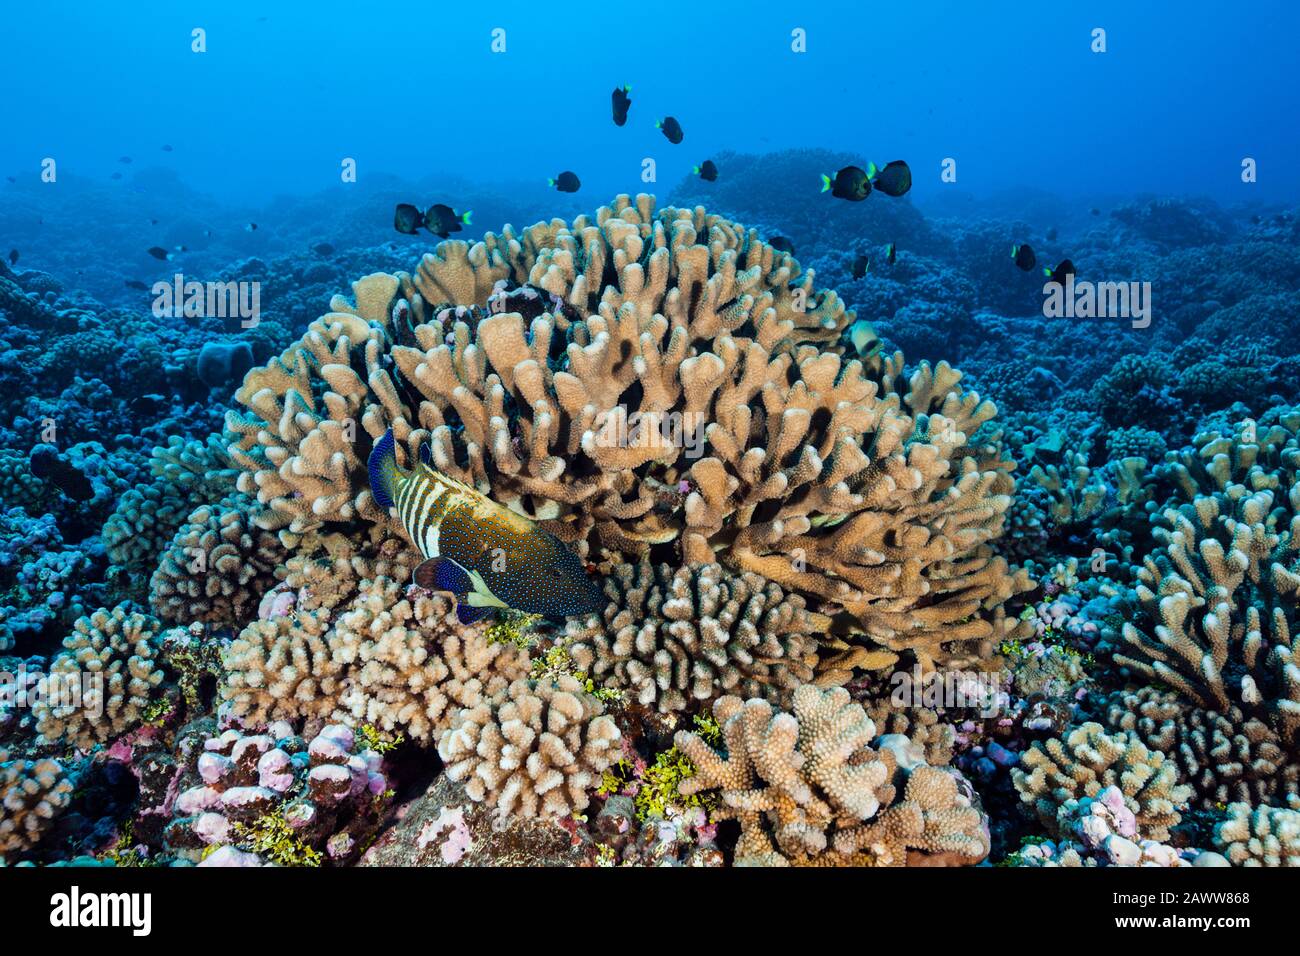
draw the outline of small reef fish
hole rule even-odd
[[[119,162],[123,164],[130,164],[134,160],[129,156],[123,156],[119,158]]]
[[[173,152],[173,147],[169,144],[164,144],[161,149],[166,152]]]
[[[886,246],[886,262],[892,266],[896,261],[897,251],[896,244],[891,242]]]
[[[851,272],[853,279],[861,279],[868,273],[870,265],[870,260],[868,256],[864,255],[857,255],[853,261]]]
[[[444,204],[433,204],[426,212],[424,216],[424,226],[430,232],[444,239],[448,237],[450,233],[461,231],[464,225],[471,224],[471,210],[461,214]]]
[[[421,461],[411,472],[397,465],[394,436],[391,429],[375,444],[368,461],[371,492],[381,507],[393,509],[412,542],[427,560],[416,568],[412,580],[423,588],[454,593],[457,599],[457,615],[462,624],[470,624],[504,607],[557,619],[593,613],[605,607],[605,597],[578,557],[558,539],[527,518],[487,498],[480,492],[431,468],[426,447],[421,449]]]
[[[874,163],[870,164],[868,174],[875,188],[886,195],[896,198],[906,194],[912,186],[912,176],[908,164],[900,159],[888,163],[878,171]]]
[[[1027,244],[1019,244],[1013,245],[1012,252],[1012,257],[1017,267],[1024,271],[1031,271],[1036,266],[1036,257],[1032,248]]]
[[[795,255],[795,248],[790,240],[782,236],[774,236],[767,242],[771,247],[779,251],[787,253],[791,255]]]
[[[401,233],[411,235],[416,235],[423,224],[423,216],[419,209],[412,204],[401,203],[396,206],[394,217],[394,228]]]
[[[552,178],[548,179],[548,185],[555,188],[561,192],[574,193],[580,189],[581,183],[578,176],[574,173],[570,171],[565,171]]]
[[[1063,259],[1055,270],[1051,270],[1046,267],[1043,270],[1044,275],[1048,280],[1049,284],[1053,283],[1064,286],[1067,277],[1075,274],[1075,267],[1070,259]]]
[[[247,231],[252,232],[257,231],[258,227],[257,223],[250,222],[245,227]]]
[[[323,242],[312,246],[312,250],[318,254],[324,256],[332,255],[335,250],[331,244]]]
[[[173,259],[173,254],[162,247],[154,246],[146,250],[150,256],[160,260],[169,260]]]
[[[833,175],[822,174],[822,192],[830,191],[832,196],[850,201],[862,201],[871,193],[872,185],[867,171],[855,166],[846,166]]]
[[[712,182],[717,180],[718,173],[716,165],[710,160],[706,160],[698,166],[693,167],[694,174],[699,176],[702,180]]]
[[[656,122],[656,128],[660,129],[668,140],[674,144],[679,144],[683,141],[684,134],[681,126],[677,119],[671,116],[669,116]]]
[[[143,281],[130,279],[124,281],[126,287],[136,290],[145,291],[149,290],[150,286],[146,285]]]
[[[70,499],[76,501],[87,501],[94,497],[94,487],[85,474],[70,463],[50,445],[38,445],[32,450],[29,460],[29,469],[34,476],[49,481],[57,487]]]
[[[414,236],[422,226],[433,234],[445,239],[452,233],[461,231],[464,225],[471,224],[471,210],[461,214],[444,204],[433,204],[422,214],[418,208],[410,204],[403,203],[397,205],[394,218],[394,227],[399,232]]]
[[[19,261],[20,255],[18,249],[11,249],[8,255],[8,260],[11,265],[15,265]]]
[[[624,126],[627,120],[628,111],[632,102],[629,95],[631,88],[629,84],[614,89],[611,96],[613,121],[617,126]]]

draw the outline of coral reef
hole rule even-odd
[[[492,806],[499,814],[521,817],[564,816],[584,811],[604,772],[616,760],[621,733],[612,718],[605,714],[603,705],[572,677],[562,676],[554,680],[516,680],[495,697],[458,712],[438,742],[438,752],[451,779],[464,784],[470,799]]]
[[[664,712],[680,711],[693,704],[706,705],[729,693],[763,697],[785,705],[796,686],[811,681],[817,658],[817,633],[830,619],[807,612],[799,595],[786,596],[778,585],[751,573],[731,573],[718,564],[676,569],[644,564],[617,566],[603,584],[609,603],[601,618],[567,623],[567,650],[576,664],[606,686],[628,690],[633,700]]]
[[[278,358],[249,372],[235,398],[247,410],[227,415],[230,458],[241,470],[237,486],[265,506],[256,520],[291,546],[308,531],[361,519],[389,524],[370,496],[363,463],[371,442],[391,426],[409,462],[427,441],[434,466],[532,518],[596,562],[618,564],[672,547],[681,564],[720,562],[733,570],[754,572],[843,616],[835,630],[891,655],[909,651],[929,662],[978,649],[1014,630],[999,606],[1029,583],[991,553],[1014,485],[990,423],[996,407],[960,387],[961,374],[943,363],[904,374],[902,355],[848,361],[815,345],[834,341],[852,319],[833,292],[817,292],[795,261],[736,224],[700,210],[654,209],[653,198],[620,198],[594,216],[487,235],[481,243],[448,242],[422,260],[416,275],[371,275],[354,284],[355,305],[336,296],[330,312]],[[512,311],[491,311],[502,280],[539,291]]]
[[[1259,867],[1300,866],[1300,810],[1275,807],[1255,807],[1242,803],[1234,803],[1227,808],[1227,819],[1216,827],[1213,840],[1233,865]]]
[[[34,760],[19,759],[0,746],[0,860],[34,846],[50,823],[70,802],[74,784],[60,762],[49,759]]]
[[[160,654],[160,623],[148,615],[127,611],[125,604],[111,609],[101,609],[76,621],[72,632],[63,642],[63,650],[52,659],[49,666],[50,693],[33,703],[33,716],[39,741],[84,749],[103,743],[141,724],[154,694],[166,677]]]
[[[480,219],[534,223],[428,246],[421,236],[372,245],[373,200],[409,201],[395,183],[359,199],[287,200],[244,247],[221,235],[195,242],[220,209],[171,183],[192,215],[158,243],[188,247],[185,270],[263,286],[261,321],[159,314],[125,292],[117,256],[94,254],[23,269],[0,267],[0,655],[0,833],[2,862],[21,865],[846,866],[1292,866],[1300,859],[1300,675],[1294,657],[1300,599],[1300,337],[1295,330],[1300,234],[1292,213],[1143,195],[1092,217],[1045,198],[1006,205],[813,202],[819,175],[867,158],[819,149],[756,156],[718,153],[719,179],[687,178],[666,201],[624,195],[588,214],[562,197],[454,184]],[[376,439],[392,428],[403,467],[421,459],[556,535],[602,583],[602,612],[561,622],[506,609],[463,627],[453,597],[411,583],[421,554],[371,495],[366,462]],[[1019,271],[1006,250],[1028,240],[1044,265],[1072,258],[1081,277],[1161,276],[1159,306],[1149,327],[1060,321],[1043,314],[1041,270]],[[125,209],[110,192],[83,189],[106,209]]]

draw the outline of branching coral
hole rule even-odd
[[[1232,802],[1259,804],[1284,802],[1289,796],[1300,796],[1300,761],[1288,751],[1274,731],[1263,721],[1246,715],[1236,705],[1222,713],[1193,706],[1172,692],[1146,687],[1133,692],[1113,693],[1105,709],[1108,727],[1134,733],[1151,749],[1166,753],[1179,765],[1180,781],[1190,784],[1196,792],[1195,804],[1208,811]]]
[[[345,664],[347,671],[335,716],[354,726],[370,724],[387,731],[399,730],[415,741],[435,738],[459,708],[474,707],[505,690],[512,681],[528,676],[528,653],[515,645],[487,642],[487,623],[465,628],[455,618],[453,600],[412,587],[408,597],[394,580],[381,577],[362,583],[360,595],[338,619],[328,639],[333,662]]]
[[[1155,530],[1162,547],[1147,557],[1138,573],[1137,599],[1155,626],[1148,632],[1126,622],[1122,633],[1131,653],[1114,655],[1116,662],[1174,688],[1198,706],[1223,712],[1237,705],[1248,715],[1265,717],[1284,741],[1293,746],[1300,731],[1300,668],[1292,658],[1300,577],[1295,568],[1300,501],[1299,483],[1290,490],[1290,508],[1274,508],[1274,491],[1247,493],[1239,485],[1226,494],[1198,497],[1190,504],[1163,512],[1167,526]]]
[[[573,678],[565,674],[553,680],[517,680],[495,697],[458,712],[437,745],[450,779],[464,783],[470,798],[496,808],[497,814],[519,817],[562,817],[585,810],[605,771],[619,759],[620,731],[599,700]]]
[[[159,556],[177,531],[196,507],[213,504],[232,492],[235,475],[223,446],[212,436],[205,442],[184,440],[173,435],[166,447],[155,447],[150,458],[151,483],[127,490],[120,498],[113,513],[104,524],[103,537],[109,560],[127,572],[145,580],[157,566]]]
[[[697,771],[679,784],[680,793],[688,796],[718,790],[714,819],[738,819],[742,832],[736,848],[736,863],[766,865],[803,864],[880,866],[974,864],[990,850],[987,828],[972,788],[955,772],[921,763],[900,764],[895,742],[883,738],[872,748],[876,725],[842,687],[826,690],[803,684],[794,693],[792,713],[776,712],[766,700],[725,697],[714,703],[713,715],[721,727],[723,751],[695,732],[679,731],[675,743]]]
[[[1217,826],[1214,833],[1214,841],[1231,863],[1238,866],[1257,867],[1300,866],[1300,809],[1258,806],[1235,802],[1228,807],[1228,818]]]
[[[152,616],[127,612],[127,604],[110,609],[101,609],[74,622],[73,633],[63,640],[64,649],[51,660],[48,677],[51,693],[32,705],[39,742],[89,749],[139,725],[164,678],[158,638],[162,626]]]
[[[601,616],[584,621],[570,621],[567,628],[568,650],[574,662],[604,686],[629,689],[636,702],[666,712],[680,711],[694,702],[708,703],[729,692],[785,704],[797,685],[811,681],[817,656],[816,633],[825,629],[830,619],[809,613],[798,595],[787,596],[779,586],[752,573],[734,573],[717,564],[678,569],[642,564],[617,566],[603,584],[609,603]]]
[[[1017,626],[1001,615],[1000,604],[1029,582],[991,554],[1013,487],[997,434],[986,427],[996,408],[960,388],[960,374],[943,363],[903,376],[902,355],[848,361],[829,349],[852,319],[832,292],[817,292],[793,260],[735,224],[701,210],[654,209],[652,196],[621,197],[591,217],[541,223],[517,233],[509,227],[474,244],[446,242],[424,257],[415,275],[370,275],[354,284],[355,305],[337,297],[297,344],[246,377],[226,424],[230,456],[241,471],[238,488],[265,506],[257,521],[290,545],[315,528],[362,519],[389,524],[369,495],[364,462],[373,440],[392,427],[406,463],[428,441],[434,466],[532,518],[590,558],[612,565],[674,552],[681,565],[714,563],[757,574],[828,608],[836,632],[879,648],[878,667],[909,651],[928,665],[955,652],[980,654]]]
[[[244,495],[233,495],[214,505],[204,505],[192,512],[169,545],[150,581],[150,602],[162,620],[173,622],[199,621],[216,624],[243,624],[254,618],[261,595],[275,583],[277,569],[286,554],[276,536],[255,526],[256,509]]]
[[[245,628],[223,653],[222,661],[227,677],[221,694],[229,704],[231,715],[251,726],[262,726],[271,721],[309,717],[328,719],[337,706],[343,690],[344,664],[333,660],[328,641],[331,613],[327,607],[295,611],[256,621]]]
[[[1136,819],[1139,834],[1149,839],[1166,840],[1169,829],[1182,819],[1177,807],[1185,805],[1191,796],[1191,788],[1177,783],[1176,767],[1163,753],[1150,751],[1137,737],[1123,733],[1107,734],[1098,723],[1086,723],[1072,730],[1066,737],[1039,741],[1022,755],[1020,766],[1012,769],[1012,780],[1023,802],[1030,805],[1049,834],[1057,835],[1059,809],[1071,800],[1094,796],[1110,785],[1118,786]]]
[[[57,815],[71,802],[73,783],[62,765],[52,759],[30,760],[12,758],[7,750],[0,746],[0,858],[29,849],[36,844]]]
[[[974,865],[989,854],[990,838],[986,821],[977,806],[973,789],[955,770],[920,764],[908,775],[902,798],[885,809],[867,824],[844,829],[836,834],[835,850],[842,855],[870,853],[876,866],[903,866],[910,862],[922,865]]]
[[[696,733],[679,730],[674,741],[698,771],[679,786],[687,797],[708,790],[721,790],[717,818],[739,820],[743,832],[736,849],[737,858],[758,862],[778,862],[778,852],[791,857],[815,855],[825,850],[837,832],[855,827],[874,816],[882,803],[888,804],[895,794],[891,781],[895,765],[888,751],[875,752],[869,745],[875,735],[875,725],[841,687],[823,692],[813,685],[802,685],[794,694],[793,713],[776,711],[766,700],[724,697],[715,702],[712,713],[722,729],[726,751],[720,753]]]

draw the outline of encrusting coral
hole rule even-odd
[[[463,783],[470,798],[493,807],[500,816],[558,818],[581,812],[589,805],[591,793],[600,785],[603,773],[619,759],[620,731],[599,700],[570,675],[538,680],[517,680],[495,697],[459,711],[438,741],[438,752],[451,779]]]
[[[381,770],[381,755],[363,745],[348,727],[327,725],[309,742],[296,733],[290,723],[276,722],[264,733],[246,734],[232,728],[205,741],[171,806],[173,818],[166,826],[166,844],[179,855],[201,860],[200,848],[209,853],[223,846],[257,854],[259,860],[281,865],[320,865],[326,855],[337,860],[353,857],[367,828],[374,829],[366,810],[369,802],[383,797],[388,784]]]
[[[257,522],[290,545],[315,528],[363,520],[392,525],[370,496],[365,461],[373,441],[391,427],[407,464],[427,441],[433,466],[531,518],[604,567],[675,552],[679,565],[720,564],[755,573],[825,607],[835,633],[875,649],[855,661],[883,668],[908,651],[928,666],[955,651],[979,656],[1019,625],[1001,614],[1001,603],[1030,583],[991,553],[1014,487],[991,420],[997,409],[960,387],[960,374],[943,363],[904,376],[902,354],[848,360],[832,349],[852,319],[833,292],[817,292],[794,260],[743,228],[702,209],[656,209],[644,194],[581,217],[487,235],[480,243],[444,242],[410,275],[373,274],[354,283],[355,305],[335,296],[330,311],[275,360],[248,373],[226,420],[229,455],[240,470],[238,488],[264,505]]]
[[[1023,802],[1030,805],[1049,834],[1057,836],[1061,808],[1085,797],[1094,797],[1108,786],[1118,786],[1135,818],[1140,836],[1160,841],[1168,839],[1169,829],[1181,820],[1179,809],[1191,798],[1191,788],[1177,783],[1176,765],[1160,752],[1151,752],[1135,735],[1106,733],[1100,724],[1089,722],[1074,728],[1066,737],[1038,741],[1021,755],[1020,766],[1012,768],[1012,781]]]
[[[110,609],[101,609],[74,622],[73,633],[63,640],[63,650],[53,658],[49,666],[50,693],[33,703],[32,710],[39,741],[88,749],[139,726],[165,676],[160,650],[161,625],[155,618],[127,610],[127,604]]]
[[[629,691],[634,701],[666,713],[683,710],[692,703],[708,703],[725,694],[737,693],[786,705],[796,686],[812,681],[817,657],[817,635],[830,620],[806,611],[802,597],[784,594],[780,586],[751,573],[734,573],[717,564],[672,570],[667,564],[616,566],[603,584],[609,603],[600,617],[569,621],[566,629],[567,649],[573,661],[599,683]]]
[[[72,801],[73,783],[62,765],[53,759],[28,760],[11,757],[10,752],[0,746],[0,861],[8,854],[21,852],[35,845],[56,816]]]

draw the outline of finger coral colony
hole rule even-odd
[[[439,242],[407,271],[357,273],[311,321],[285,307],[252,329],[197,327],[247,356],[214,406],[197,387],[198,333],[112,330],[124,317],[70,302],[44,273],[0,268],[7,356],[42,348],[42,365],[7,363],[86,412],[58,447],[58,463],[83,475],[90,493],[74,502],[23,452],[0,452],[0,857],[7,863],[261,865],[1282,866],[1300,862],[1300,410],[1240,386],[1235,407],[1207,405],[1232,360],[1205,347],[1218,313],[1190,319],[1182,354],[1081,357],[1104,368],[1090,379],[1016,365],[996,299],[967,323],[978,342],[944,330],[961,286],[980,282],[981,259],[949,272],[929,224],[903,204],[888,212],[903,251],[887,278],[867,271],[863,239],[837,247],[806,224],[814,270],[754,229],[696,205],[622,195],[593,213]],[[501,605],[467,625],[458,605],[492,594],[481,577],[460,594],[375,490],[372,452],[391,431],[400,470],[427,468],[551,535],[580,560],[602,608],[559,620]],[[149,388],[175,396],[184,432],[137,426],[114,398],[125,358]],[[1285,312],[1296,296],[1255,277],[1224,298]],[[719,188],[787,172],[743,168],[778,160],[731,157],[732,183],[694,180],[683,191]],[[1154,205],[1116,215],[1116,229],[1163,229],[1171,210]],[[46,399],[3,397],[9,420],[41,421]],[[973,378],[930,347],[949,337]],[[789,154],[788,164],[837,168],[834,157]],[[1168,256],[1195,270],[1197,236]],[[1267,374],[1295,378],[1295,366],[1275,359]]]

